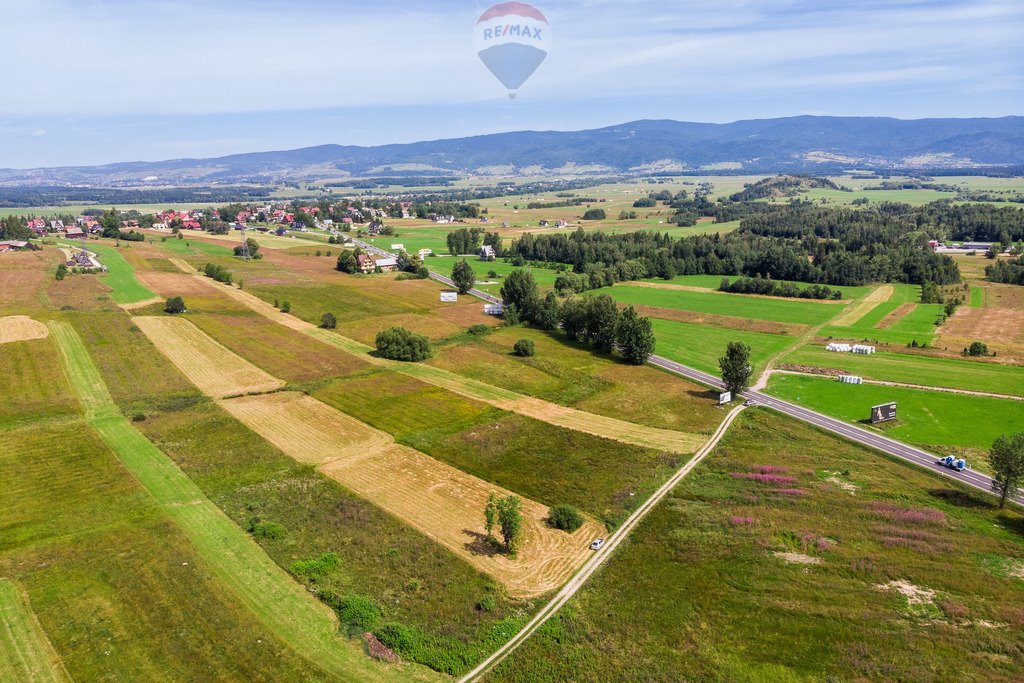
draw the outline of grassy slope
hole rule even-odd
[[[762,681],[831,680],[1016,680],[1024,668],[1024,645],[1018,635],[1024,623],[1024,583],[1005,574],[1009,558],[1024,559],[1024,521],[1017,512],[997,512],[988,499],[850,444],[763,412],[742,416],[716,451],[641,524],[630,541],[566,608],[489,676],[493,681],[696,680]],[[804,496],[766,495],[765,486],[730,476],[765,463],[785,466]],[[898,593],[877,587],[897,579],[937,592],[932,605],[912,606]],[[875,511],[879,501],[924,513],[937,523],[891,522]],[[772,554],[777,551],[802,552],[818,558],[820,565],[788,564]],[[852,496],[828,481],[825,471],[848,471],[844,479],[860,487]],[[993,629],[975,624],[983,619],[999,626]],[[897,539],[918,535],[917,544]]]
[[[786,363],[844,370],[853,374],[876,380],[1024,396],[1024,368],[985,362],[899,353],[881,352],[871,356],[831,353],[818,346],[806,346],[785,357]]]
[[[747,295],[715,293],[710,291],[706,293],[681,290],[669,290],[618,285],[610,289],[597,290],[590,294],[609,294],[620,303],[731,316],[757,320],[814,325],[821,324],[842,313],[844,309],[843,305],[795,300],[779,300]]]
[[[875,385],[846,385],[833,380],[814,377],[778,375],[769,380],[768,393],[851,422],[869,419],[871,407],[892,401],[899,402],[899,425],[885,428],[886,434],[896,439],[925,446],[945,446],[984,449],[990,448],[995,438],[1020,424],[1020,418],[1024,411],[1024,404],[1016,401]]]
[[[45,683],[71,680],[53,649],[29,604],[16,585],[0,578],[0,679],[14,681],[21,680]]]
[[[86,412],[88,420],[131,472],[186,534],[219,578],[232,588],[245,605],[263,622],[299,653],[338,676],[377,680],[393,678],[398,672],[385,669],[362,656],[355,647],[338,639],[336,623],[328,609],[313,599],[287,576],[251,539],[202,494],[201,490],[169,459],[128,423],[118,410],[80,338],[67,323],[52,323],[50,331],[61,349],[68,377]]]

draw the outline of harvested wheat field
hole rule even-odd
[[[258,434],[298,461],[317,466],[321,472],[440,543],[504,584],[511,595],[525,598],[540,595],[561,586],[587,557],[589,542],[602,533],[602,527],[590,521],[572,535],[549,528],[544,522],[549,509],[535,502],[523,499],[524,539],[516,560],[497,553],[484,541],[483,512],[489,494],[507,495],[511,493],[449,466],[411,448],[395,444],[392,437],[303,394],[283,393],[223,400],[219,404]]]
[[[205,394],[217,398],[274,391],[283,387],[285,382],[273,377],[225,348],[188,321],[179,318],[159,317],[137,317],[132,320],[155,345],[166,356]]]
[[[156,271],[137,271],[137,277],[146,287],[164,297],[199,295],[205,294],[209,289],[202,283],[198,282],[195,278],[183,273],[179,273]]]
[[[47,326],[27,316],[17,316],[0,317],[0,344],[46,338],[49,333]]]
[[[856,305],[848,310],[841,316],[832,321],[832,325],[840,327],[846,327],[854,325],[878,305],[887,302],[895,294],[895,288],[891,285],[884,285],[878,287]]]
[[[561,427],[630,444],[682,454],[688,454],[696,452],[706,440],[706,437],[672,430],[654,428],[582,411],[533,398],[522,398],[515,401],[494,403],[497,407]]]

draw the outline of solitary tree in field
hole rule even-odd
[[[56,280],[63,280],[66,276],[68,272],[68,269],[65,263],[60,263],[57,267],[55,275]]]
[[[1010,436],[1004,435],[996,439],[990,452],[990,464],[995,476],[993,483],[993,490],[1000,495],[1000,507],[1004,507],[1008,496],[1017,489],[1024,480],[1024,431]]]
[[[636,365],[643,365],[654,351],[655,345],[655,338],[650,320],[637,314],[633,306],[629,306],[620,314],[615,334],[616,343],[627,362]]]
[[[453,268],[451,277],[460,294],[467,294],[473,287],[475,283],[475,272],[466,260],[457,261]]]
[[[332,313],[328,312],[323,314],[320,327],[323,329],[336,329],[337,325],[337,317]]]
[[[727,348],[726,355],[720,359],[719,363],[726,389],[735,396],[746,390],[749,386],[752,373],[752,367],[750,361],[750,347],[741,342],[730,342]]]
[[[522,531],[521,500],[516,496],[512,495],[501,499],[497,503],[499,527],[508,553],[515,553],[518,548],[521,538]]]
[[[493,530],[498,518],[498,499],[492,491],[489,495],[484,512],[486,533],[488,542],[493,540]]]
[[[165,307],[165,312],[169,314],[175,315],[183,313],[186,311],[186,306],[181,296],[169,298],[166,302]]]

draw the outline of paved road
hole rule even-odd
[[[984,492],[992,493],[993,478],[971,470],[957,473],[937,464],[938,456],[871,431],[754,390],[747,390],[744,397],[796,419],[925,468],[949,478],[962,482]],[[725,387],[718,377],[694,369],[663,357],[653,355],[649,360],[650,364],[702,384],[718,389]],[[501,303],[500,298],[475,289],[469,293],[482,300],[492,303]],[[450,278],[431,271],[430,278],[449,286],[454,286]],[[356,244],[374,253],[392,255],[372,245],[356,240]],[[1020,489],[1010,498],[1024,505],[1024,490]]]
[[[730,412],[709,440],[690,460],[649,498],[607,539],[603,547],[586,562],[583,567],[541,611],[514,637],[458,682],[465,683],[479,679],[516,649],[564,606],[584,585],[587,581],[611,556],[616,547],[628,537],[633,530],[650,511],[717,446],[734,420],[744,409],[740,406]]]
[[[744,397],[789,416],[867,446],[921,466],[954,480],[959,481],[991,494],[993,480],[987,476],[971,470],[961,473],[956,473],[937,464],[938,456],[868,430],[753,390],[744,393]],[[662,357],[652,356],[650,360],[651,364],[689,379],[719,389],[725,388],[722,381],[716,377]],[[1019,492],[1013,498],[1024,505],[1024,493]]]

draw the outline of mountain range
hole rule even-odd
[[[639,175],[691,172],[774,173],[795,172],[827,173],[840,170],[917,171],[1012,167],[1024,165],[1024,117],[902,120],[890,118],[801,116],[720,124],[654,120],[637,121],[604,128],[573,132],[527,131],[372,147],[325,145],[287,151],[255,152],[215,158],[119,163],[100,166],[0,170],[0,186],[62,185],[104,187],[151,187],[177,185],[205,185],[405,176],[532,176]]]

